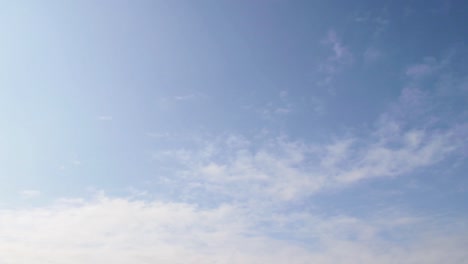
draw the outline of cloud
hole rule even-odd
[[[322,191],[338,187],[346,187],[363,180],[407,175],[438,164],[445,160],[462,155],[468,144],[468,124],[462,120],[456,119],[449,121],[437,117],[438,108],[434,110],[433,105],[441,105],[437,96],[417,88],[407,87],[402,90],[397,101],[392,104],[380,116],[373,126],[357,135],[349,134],[319,143],[310,143],[299,140],[294,141],[283,136],[270,136],[260,135],[251,140],[238,135],[211,137],[200,140],[194,148],[166,150],[154,155],[161,164],[178,163],[173,172],[176,177],[172,177],[178,187],[186,186],[187,192],[207,193],[212,197],[229,197],[238,201],[261,200],[276,202],[298,201]],[[240,145],[229,144],[233,137],[245,143]]]
[[[340,172],[338,179],[345,182],[351,182],[369,178],[387,176],[396,176],[405,174],[417,169],[432,165],[442,160],[456,149],[452,144],[453,142],[450,137],[451,131],[443,133],[435,133],[431,135],[427,135],[424,131],[418,130],[405,132],[397,137],[399,138],[391,143],[377,142],[373,143],[354,159],[356,165],[350,166]],[[390,147],[394,142],[402,145],[398,148]]]
[[[312,151],[308,146],[281,138],[268,139],[261,145],[240,136],[222,137],[200,142],[201,148],[192,150],[178,150],[166,152],[160,156],[159,162],[167,164],[167,160],[178,161],[178,168],[183,167],[179,171],[181,179],[177,182],[179,186],[189,182],[203,189],[214,190],[223,195],[227,195],[239,200],[250,200],[265,197],[275,200],[288,200],[296,198],[319,188],[322,184],[322,177],[310,175],[313,171],[305,162],[305,156]],[[233,138],[240,142],[248,142],[240,145],[231,144]]]
[[[467,142],[456,134],[468,135],[467,123],[461,122],[447,123],[442,126],[443,119],[439,119],[433,108],[433,104],[437,104],[438,99],[431,95],[417,88],[408,88],[403,89],[397,102],[391,105],[387,111],[381,115],[367,141],[357,137],[352,137],[346,140],[355,142],[359,141],[360,145],[342,145],[347,147],[345,155],[352,158],[346,160],[347,164],[335,167],[339,170],[337,178],[341,181],[352,182],[368,178],[405,175],[412,171],[434,165],[443,160],[448,158],[453,154],[460,154]],[[340,151],[338,155],[344,155]]]
[[[91,263],[141,264],[148,263],[290,263],[408,263],[462,263],[468,256],[465,249],[467,233],[464,219],[454,219],[450,225],[442,221],[405,215],[387,215],[363,219],[347,216],[319,217],[309,213],[283,214],[266,214],[253,208],[233,205],[223,205],[213,208],[201,208],[192,204],[136,200],[100,196],[92,201],[62,199],[50,206],[30,209],[0,211],[0,263],[18,264],[23,263],[62,263],[66,264]],[[384,235],[391,231],[395,240]],[[289,239],[280,235],[284,232],[290,234]],[[266,232],[265,225],[276,235]]]
[[[341,139],[339,141],[321,146],[306,145],[281,139],[274,139],[262,146],[257,146],[256,150],[249,148],[230,148],[224,143],[220,142],[210,145],[211,153],[207,154],[202,150],[195,152],[175,152],[167,158],[171,160],[179,159],[180,163],[184,169],[180,170],[182,177],[177,183],[179,187],[190,182],[200,190],[207,192],[213,197],[226,195],[236,200],[243,201],[267,199],[273,202],[283,202],[300,200],[308,196],[326,189],[350,184],[364,179],[405,175],[417,169],[434,165],[462,149],[463,140],[453,137],[455,128],[447,131],[430,133],[420,130],[411,130],[390,135],[388,130],[383,134],[361,145],[353,142],[363,142],[360,138],[353,137]]]
[[[407,75],[411,77],[416,78],[422,77],[431,73],[435,70],[435,66],[428,63],[424,63],[420,64],[416,64],[411,66],[407,68],[406,72],[406,76]]]
[[[467,145],[468,123],[455,118],[442,124],[432,106],[441,100],[436,94],[408,85],[402,89],[399,97],[380,116],[371,127],[356,134],[337,135],[316,143],[263,133],[248,139],[240,135],[229,134],[216,137],[198,138],[181,149],[164,149],[153,153],[154,162],[174,170],[160,177],[161,186],[176,190],[177,199],[173,202],[152,199],[145,190],[131,189],[131,197],[109,197],[103,194],[91,200],[77,199],[62,199],[49,206],[30,209],[0,210],[0,263],[96,263],[138,264],[151,263],[361,263],[463,263],[468,257],[465,247],[468,241],[467,219],[449,216],[417,215],[384,210],[365,216],[338,214],[327,215],[317,214],[311,209],[293,209],[292,204],[304,202],[313,203],[314,194],[334,188],[348,188],[362,180],[404,176],[462,154]]]
[[[338,38],[336,34],[333,30],[332,30],[328,32],[327,36],[324,40],[324,44],[325,44],[329,45],[333,52],[333,54],[330,58],[331,60],[338,61],[343,60],[349,55],[347,50]]]
[[[427,57],[423,58],[422,62],[410,65],[407,67],[405,72],[407,76],[415,80],[421,79],[425,77],[437,74],[446,69],[447,69],[456,53],[455,51],[451,51],[446,54],[442,59],[438,60],[433,57]]]
[[[334,30],[330,30],[322,41],[322,43],[328,47],[332,52],[319,66],[319,71],[324,77],[317,83],[320,85],[324,85],[326,86],[331,84],[338,73],[342,70],[344,66],[351,64],[353,61],[353,55],[348,49],[341,41]]]

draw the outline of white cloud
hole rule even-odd
[[[438,127],[431,109],[433,98],[423,91],[413,88],[404,88],[397,102],[388,108],[378,119],[373,128],[356,135],[337,137],[334,141],[315,144],[298,141],[293,141],[283,137],[260,136],[251,141],[239,136],[234,137],[245,143],[234,145],[228,143],[233,136],[213,138],[198,141],[199,145],[193,149],[167,150],[154,154],[163,165],[176,161],[178,165],[175,173],[179,178],[175,177],[178,187],[188,185],[209,193],[215,197],[217,193],[241,200],[261,199],[275,201],[289,201],[298,200],[329,188],[346,186],[365,179],[402,176],[434,165],[453,156],[461,155],[466,147],[468,131],[465,123],[450,123]]]
[[[359,141],[361,146],[347,147],[345,154],[350,158],[346,160],[347,164],[335,167],[338,181],[352,182],[368,178],[405,175],[415,170],[433,165],[447,158],[454,153],[460,152],[467,141],[454,135],[461,132],[454,133],[464,124],[453,123],[442,129],[437,127],[434,118],[435,114],[431,112],[431,102],[432,98],[421,90],[413,88],[404,88],[398,100],[388,110],[381,115],[374,129],[367,139],[352,137],[347,140]],[[466,135],[468,131],[464,130],[462,133]],[[337,155],[343,155],[340,151]]]
[[[265,214],[255,209],[228,205],[205,209],[190,204],[135,200],[102,196],[93,201],[70,202],[63,200],[48,207],[23,210],[0,210],[0,263],[16,264],[29,263],[61,263],[65,264],[94,263],[138,264],[151,263],[316,263],[320,264],[337,263],[461,263],[468,257],[465,247],[468,235],[464,219],[453,220],[451,225],[435,222],[423,217],[388,215],[366,219],[360,219],[348,216],[338,216],[325,218],[306,213],[294,214]],[[287,239],[268,235],[262,226],[267,222],[271,231],[280,234],[285,231],[293,237]],[[392,240],[380,235],[390,231],[398,239]]]
[[[450,137],[450,131],[441,134],[435,133],[431,135],[427,135],[421,131],[410,131],[399,135],[398,143],[402,145],[397,148],[393,148],[389,144],[378,142],[372,144],[364,150],[362,154],[355,160],[356,165],[350,166],[342,171],[338,178],[340,181],[351,182],[367,178],[387,176],[395,176],[402,175],[418,168],[422,168],[433,164],[441,160],[457,148],[452,145],[453,143]]]
[[[335,61],[342,62],[345,60],[349,59],[348,56],[350,56],[348,49],[343,45],[336,34],[333,30],[332,30],[328,32],[327,36],[324,40],[324,43],[328,45],[332,49],[333,53],[333,55],[329,58],[331,61]]]
[[[392,215],[380,214],[376,217],[360,218],[344,215],[320,217],[308,212],[279,213],[275,208],[309,200],[313,194],[331,188],[347,187],[365,179],[386,178],[407,175],[435,165],[442,161],[461,156],[468,145],[468,124],[459,118],[441,124],[432,105],[440,101],[436,94],[412,86],[420,73],[415,70],[409,79],[409,85],[402,89],[400,96],[375,122],[371,127],[356,134],[349,134],[314,144],[265,133],[255,136],[250,140],[238,135],[228,135],[195,140],[193,148],[164,150],[154,155],[160,163],[177,162],[176,173],[170,176],[180,193],[210,195],[212,209],[201,209],[188,204],[182,204],[191,210],[193,218],[197,219],[199,214],[218,215],[219,225],[212,222],[210,233],[222,228],[224,236],[209,236],[210,243],[204,240],[207,230],[196,227],[200,224],[195,221],[180,247],[178,237],[173,237],[170,244],[161,244],[162,248],[175,248],[186,258],[181,262],[226,263],[405,263],[459,263],[468,257],[464,248],[467,241],[466,219],[450,219],[441,220],[434,216]],[[216,212],[223,207],[230,213],[222,218]],[[221,201],[231,201],[229,205],[215,206]],[[430,73],[436,73],[441,66],[436,66]],[[280,94],[280,98],[287,98],[287,94]],[[192,249],[193,245],[205,245]],[[341,54],[338,47],[335,55]]]

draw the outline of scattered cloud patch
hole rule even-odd
[[[347,65],[351,64],[353,61],[353,54],[349,50],[342,42],[334,30],[330,30],[322,41],[323,44],[331,50],[331,54],[319,66],[319,71],[324,77],[317,84],[327,86],[331,84],[338,73]]]
[[[442,72],[447,69],[457,52],[453,51],[448,53],[443,57],[439,60],[433,57],[425,57],[422,62],[407,66],[406,71],[405,70],[406,75],[414,80],[419,80],[429,76],[432,76],[436,74],[440,74]]]
[[[424,63],[412,65],[411,66],[407,68],[406,73],[407,76],[415,78],[418,78],[426,76],[430,74],[436,70],[436,67],[433,61],[431,60],[429,60],[425,63]]]

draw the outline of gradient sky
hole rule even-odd
[[[142,264],[155,263],[468,263],[468,159],[468,2],[459,0],[389,1],[243,1],[51,1],[0,1],[0,264],[49,263],[73,264],[84,263]]]

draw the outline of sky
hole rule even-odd
[[[73,264],[86,263],[144,264],[149,263],[293,263],[411,263],[468,263],[468,62],[468,2],[460,0],[360,1],[201,0],[151,1],[98,0],[68,1],[0,1],[0,264],[49,263]]]

